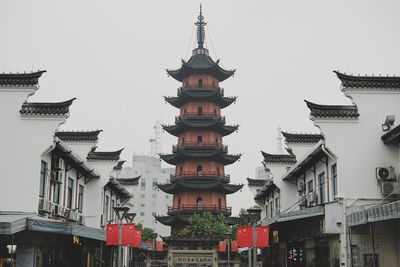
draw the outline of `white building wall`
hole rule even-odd
[[[0,186],[0,194],[2,201],[0,201],[0,210],[6,210],[30,212],[37,212],[38,208],[39,184],[41,155],[52,143],[52,137],[59,125],[65,122],[66,116],[52,116],[47,118],[43,116],[29,117],[21,117],[19,111],[24,101],[36,91],[37,87],[0,87],[0,121],[1,125],[0,142],[1,151],[0,158],[0,178],[3,186]],[[15,189],[22,190],[27,190],[26,192],[20,191],[17,196]]]
[[[281,165],[276,164],[272,165],[268,165],[269,170],[270,169],[273,176],[273,181],[276,186],[280,189],[280,212],[281,212],[287,209],[297,202],[297,185],[295,185],[286,181],[283,181],[281,177],[283,176],[283,174],[287,172],[287,168],[293,166],[291,165]]]

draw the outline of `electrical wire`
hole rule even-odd
[[[187,49],[185,53],[184,59],[186,59],[192,43],[194,34],[194,31],[196,27],[197,26],[193,25],[192,32],[189,44],[188,45]]]

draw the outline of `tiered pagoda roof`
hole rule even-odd
[[[61,102],[24,102],[21,107],[20,114],[26,116],[33,115],[42,115],[63,116],[68,115],[69,111],[69,108],[72,103],[76,98],[74,98],[67,101]]]
[[[350,118],[348,119],[358,118],[359,116],[358,109],[356,105],[321,105],[310,102],[306,100],[305,101],[307,105],[307,106],[311,111],[311,115],[315,118],[336,118],[343,119]]]
[[[186,87],[178,89],[178,97],[169,97],[165,96],[164,98],[166,102],[170,103],[173,107],[179,108],[184,105],[191,101],[196,100],[205,100],[210,101],[216,104],[222,108],[224,108],[228,106],[236,101],[237,97],[225,97],[222,89],[218,88],[194,88]]]
[[[160,216],[155,216],[155,219],[161,223],[165,225],[172,226],[179,224],[188,224],[191,214],[176,214],[172,215]],[[234,225],[240,222],[240,220],[238,217],[234,217],[227,216],[225,219],[226,224],[230,225]]]
[[[316,143],[325,138],[324,137],[322,134],[317,134],[297,133],[290,133],[281,131],[283,132],[281,132],[285,139],[286,143],[290,144],[309,143]]]
[[[385,90],[390,89],[400,89],[400,77],[392,76],[366,76],[359,76],[349,75],[345,73],[341,73],[338,71],[334,71],[338,77],[342,82],[343,87],[363,89],[361,88],[376,88]]]
[[[0,86],[33,86],[38,84],[38,81],[42,74],[46,72],[47,71],[44,70],[35,72],[27,73],[10,73],[8,74],[4,73],[0,73]]]
[[[59,131],[55,133],[55,136],[59,138],[59,139],[63,141],[82,142],[97,142],[99,133],[103,131],[101,130],[98,130],[94,131]]]
[[[198,120],[194,119],[182,118],[178,117],[175,125],[162,125],[163,129],[172,135],[177,136],[184,132],[191,130],[195,130],[206,129],[215,132],[224,136],[228,135],[239,129],[239,125],[225,125],[225,121],[218,118],[201,118]]]
[[[91,151],[89,152],[87,156],[87,160],[92,161],[117,161],[120,159],[120,155],[123,149],[122,149],[115,151],[107,152],[101,151],[95,151],[97,147],[93,147]]]
[[[172,194],[178,192],[189,190],[206,190],[228,194],[234,193],[241,189],[242,189],[243,185],[229,184],[214,180],[207,181],[199,180],[193,181],[178,181],[174,183],[160,184],[157,185],[159,189],[166,193]]]
[[[211,160],[227,165],[231,164],[235,162],[240,159],[241,155],[240,154],[232,155],[226,153],[222,148],[206,149],[178,149],[175,153],[171,154],[160,154],[160,158],[166,162],[173,165],[189,159],[204,159]]]

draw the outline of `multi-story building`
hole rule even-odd
[[[335,72],[342,83],[341,88],[345,95],[352,100],[352,105],[322,105],[305,101],[311,112],[310,117],[322,134],[295,134],[283,132],[289,153],[280,155],[263,153],[265,166],[273,173],[273,179],[256,193],[255,200],[263,206],[264,211],[261,223],[270,226],[272,243],[267,252],[269,266],[373,266],[373,259],[375,254],[376,266],[399,266],[398,256],[400,251],[398,242],[400,210],[396,201],[400,194],[398,177],[399,157],[397,134],[399,127],[392,128],[396,118],[400,116],[400,110],[395,107],[400,97],[400,77],[354,76]]]
[[[105,248],[105,232],[103,228],[107,220],[114,221],[112,206],[120,205],[132,196],[117,180],[110,177],[114,167],[118,165],[120,150],[115,152],[95,152],[99,131],[77,132],[56,131],[60,125],[65,122],[69,115],[69,108],[74,99],[63,102],[28,102],[28,97],[38,90],[38,81],[44,71],[25,74],[0,74],[0,105],[2,109],[0,120],[2,124],[0,162],[0,180],[2,185],[0,191],[0,266],[4,259],[16,261],[18,266],[93,266],[112,265],[113,251]]]

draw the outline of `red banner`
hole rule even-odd
[[[161,241],[156,241],[156,251],[158,252],[162,252],[163,250],[163,242]]]
[[[227,242],[225,241],[219,241],[219,252],[225,252],[227,251],[226,247],[227,249]]]
[[[231,246],[230,250],[232,251],[230,252],[238,252],[238,246],[237,241],[231,241],[230,246]]]
[[[269,247],[269,227],[267,226],[258,226],[256,230],[257,237],[256,240],[256,246],[259,247]]]
[[[253,239],[252,226],[244,226],[237,228],[237,243],[238,247],[252,247],[253,245]]]
[[[108,224],[106,227],[106,245],[118,245],[119,232],[118,225],[116,224]]]
[[[135,235],[135,231],[136,229],[134,224],[123,224],[122,233],[122,245],[125,246],[133,246],[134,239]]]

